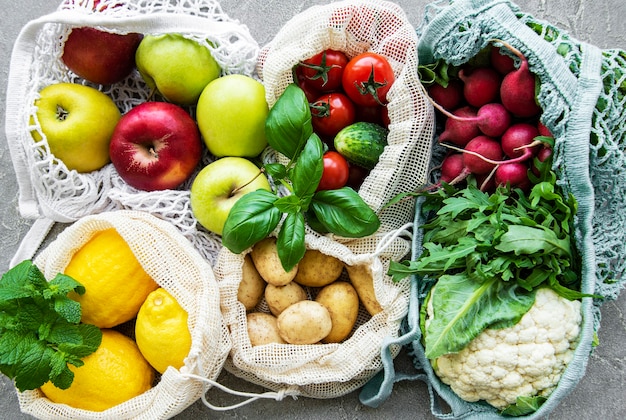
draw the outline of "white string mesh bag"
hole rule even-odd
[[[271,344],[252,346],[248,334],[245,307],[237,300],[237,291],[242,278],[242,267],[245,256],[250,250],[237,255],[224,248],[220,251],[215,269],[215,275],[220,287],[222,311],[226,323],[231,333],[232,345],[230,356],[225,362],[224,369],[245,380],[288,395],[318,398],[331,398],[341,396],[361,387],[382,368],[381,349],[385,340],[398,335],[400,324],[407,312],[410,286],[407,281],[394,282],[386,274],[391,260],[397,261],[409,252],[406,240],[391,235],[380,242],[381,246],[374,254],[368,244],[358,242],[349,247],[328,237],[309,232],[305,238],[308,249],[315,249],[325,254],[336,257],[348,265],[366,264],[370,267],[374,281],[375,295],[384,310],[372,317],[360,306],[358,317],[351,336],[339,343],[303,345],[285,344]],[[267,304],[263,298],[253,311],[270,313]],[[305,287],[310,298],[314,299],[318,289]],[[401,350],[399,345],[389,349],[392,358]],[[339,280],[349,281],[345,269]]]
[[[395,81],[388,93],[388,112],[390,121],[388,143],[378,163],[360,187],[359,194],[370,207],[376,211],[381,220],[380,232],[393,231],[412,221],[414,213],[414,201],[408,200],[383,209],[384,204],[399,193],[414,190],[426,182],[434,126],[434,116],[432,108],[421,88],[417,73],[417,36],[405,13],[397,4],[385,1],[347,0],[312,7],[295,16],[284,25],[271,42],[262,48],[259,54],[258,72],[265,86],[267,103],[272,106],[293,79],[292,69],[298,63],[328,48],[344,51],[350,58],[362,52],[369,51],[380,53],[388,59],[394,71]],[[276,160],[286,162],[285,156],[274,156]]]
[[[112,97],[122,113],[147,100],[150,93],[138,72],[134,72],[123,81],[107,86],[92,84],[70,72],[61,60],[63,44],[73,27],[92,26],[105,31],[116,33],[138,32],[144,34],[176,32],[207,46],[225,74],[254,75],[259,46],[249,33],[248,28],[225,14],[217,0],[103,0],[94,8],[94,0],[64,0],[55,12],[30,22],[23,28],[14,46],[7,89],[6,133],[19,187],[19,211],[24,218],[47,218],[57,222],[72,222],[84,216],[118,208],[154,211],[177,225],[189,239],[200,242],[216,255],[217,241],[208,235],[196,234],[195,224],[190,223],[189,198],[186,185],[177,190],[164,191],[157,195],[133,189],[122,181],[111,164],[97,171],[86,173],[71,171],[61,162],[54,159],[38,123],[34,103],[41,89],[53,83],[68,82],[92,86]],[[38,131],[43,140],[35,142],[30,134],[32,130]]]
[[[113,228],[125,239],[145,271],[162,287],[171,294],[188,314],[188,325],[192,340],[191,350],[180,370],[170,367],[161,375],[157,376],[157,383],[145,393],[102,412],[88,411],[50,402],[39,390],[17,392],[21,411],[41,419],[65,418],[98,419],[165,419],[181,412],[208,391],[205,379],[216,380],[221,371],[231,346],[230,337],[220,310],[219,289],[211,267],[207,262],[171,223],[142,212],[121,210],[86,216],[67,228],[35,258],[34,262],[48,279],[63,271],[74,253],[98,231]]]

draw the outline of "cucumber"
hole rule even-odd
[[[374,123],[364,122],[356,122],[342,129],[334,138],[334,146],[337,152],[344,156],[349,162],[363,167],[369,170],[373,169],[387,144],[387,138],[388,130],[380,125]]]

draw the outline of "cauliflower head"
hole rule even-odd
[[[560,296],[549,288],[539,288],[536,293],[535,303],[516,325],[502,329],[486,329],[475,338],[461,351],[441,356],[432,361],[435,374],[461,398],[470,402],[484,400],[498,409],[503,409],[516,402],[517,396],[548,396],[557,385],[563,372],[573,357],[582,320],[580,308],[581,302],[577,300],[571,301]],[[428,304],[427,316],[433,318],[432,306]]]

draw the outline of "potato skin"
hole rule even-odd
[[[346,339],[352,331],[357,319],[359,308],[359,299],[356,291],[350,283],[342,281],[337,281],[328,285],[321,289],[316,297],[315,301],[325,306],[328,310],[331,316],[332,326],[331,332],[321,341],[325,343],[339,343]]]
[[[258,272],[249,253],[244,257],[244,261],[242,267],[242,279],[238,288],[237,299],[243,304],[247,311],[254,309],[258,304],[262,298],[267,284]]]
[[[368,265],[357,265],[353,266],[345,265],[346,269],[348,273],[350,280],[356,291],[362,304],[370,315],[373,316],[377,314],[383,310],[375,295],[372,272]]]
[[[271,313],[276,316],[277,316],[285,309],[294,303],[307,299],[307,292],[299,285],[293,281],[283,286],[275,286],[269,283],[265,289],[264,297]]]
[[[267,237],[254,245],[250,254],[257,270],[266,282],[278,286],[282,286],[292,281],[298,270],[298,264],[288,272],[285,271],[278,255],[276,242],[276,238],[272,237]]]
[[[329,334],[332,328],[332,322],[330,314],[325,306],[317,302],[310,300],[304,300],[291,305],[285,309],[277,318],[277,322],[279,333],[283,340],[290,344],[314,344],[319,342]]]
[[[341,275],[343,268],[343,262],[336,258],[325,254],[317,250],[307,249],[303,257],[298,264],[298,271],[293,280],[304,286],[315,287],[323,287],[333,282]]]
[[[277,319],[273,315],[262,312],[247,313],[247,328],[250,341],[252,346],[274,343],[285,343],[279,333],[277,325]]]

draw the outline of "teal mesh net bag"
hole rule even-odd
[[[582,293],[602,295],[602,299],[583,298],[581,307],[583,322],[575,354],[556,387],[542,406],[532,414],[521,417],[526,419],[543,417],[553,410],[583,377],[596,333],[600,326],[600,307],[604,302],[616,299],[626,282],[626,137],[626,52],[619,49],[601,49],[570,37],[565,31],[521,11],[516,4],[505,0],[460,0],[456,1],[436,1],[426,6],[424,22],[418,27],[420,64],[427,64],[442,59],[456,66],[466,63],[493,39],[501,39],[521,51],[529,62],[530,70],[540,78],[541,88],[537,96],[543,111],[542,121],[555,136],[553,169],[557,174],[563,193],[572,193],[578,202],[575,240],[582,259]],[[417,373],[409,374],[394,372],[393,363],[388,359],[381,373],[363,388],[360,397],[364,405],[377,406],[389,396],[394,382],[407,379],[427,382],[431,398],[431,411],[437,418],[450,419],[471,418],[490,419],[502,418],[497,409],[483,402],[468,402],[461,399],[435,375],[420,340],[419,311],[430,285],[414,276],[412,295],[405,325],[405,334],[392,343],[407,345],[413,357]],[[413,244],[413,260],[421,254],[421,233],[416,229]],[[415,226],[425,223],[417,200]],[[450,407],[443,408],[439,397]],[[438,163],[435,154],[433,166]]]

